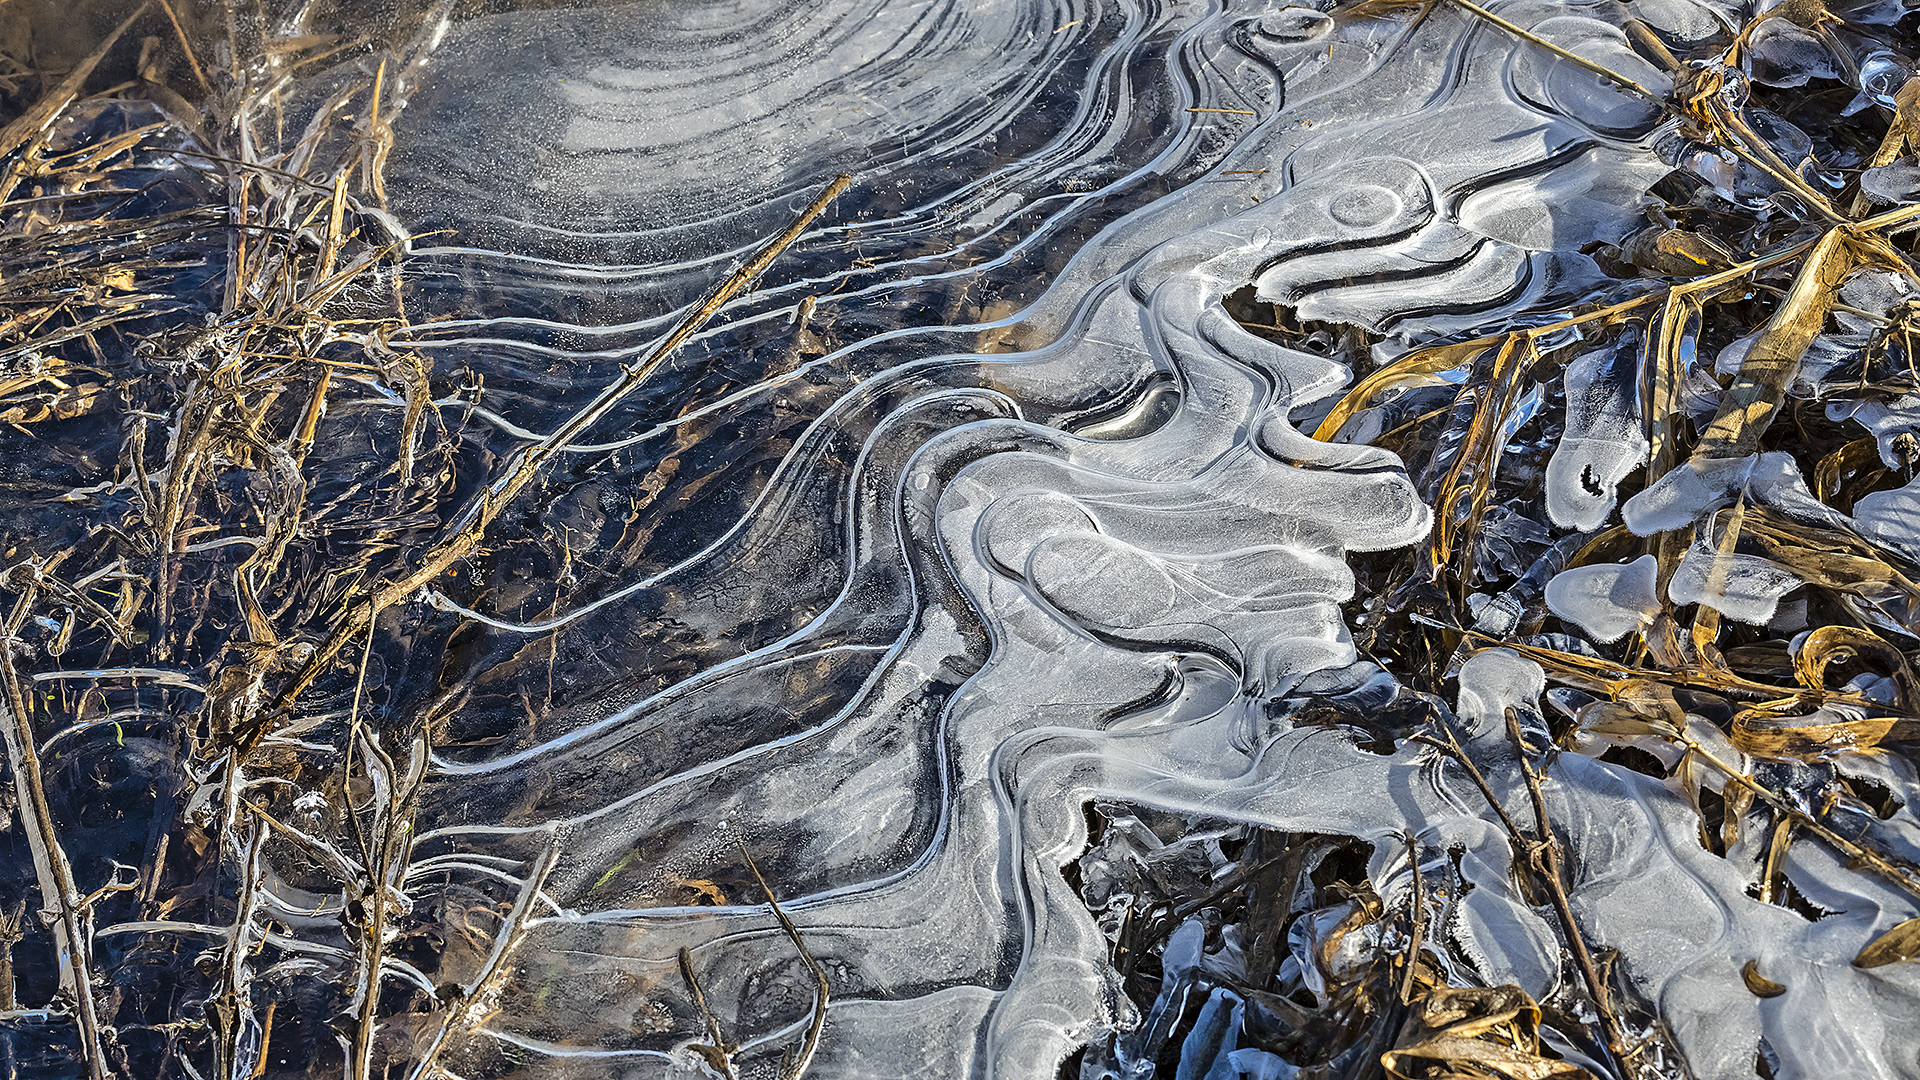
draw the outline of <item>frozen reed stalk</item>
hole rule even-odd
[[[429,1080],[437,1068],[437,1060],[452,1035],[459,1031],[471,1030],[479,1021],[483,1001],[507,969],[507,961],[525,936],[535,905],[558,858],[560,849],[557,838],[550,829],[547,844],[527,869],[524,884],[496,934],[486,959],[477,974],[468,981],[448,988],[451,1002],[442,1020],[409,1075],[409,1080]]]
[[[91,928],[82,894],[77,887],[47,799],[45,782],[36,750],[36,739],[13,664],[16,635],[38,593],[37,579],[43,568],[30,563],[17,565],[9,577],[27,579],[0,638],[0,678],[4,679],[6,694],[0,706],[7,714],[0,722],[0,731],[4,734],[19,811],[23,819],[43,904],[42,920],[50,923],[59,963],[61,992],[72,999],[80,1043],[92,1079],[103,1080],[106,1074],[90,959]]]
[[[811,1018],[798,1055],[792,1058],[782,1075],[783,1080],[798,1080],[806,1071],[818,1048],[823,1031],[830,998],[830,986],[823,968],[803,939],[797,927],[786,913],[742,840],[740,847],[742,855],[767,898],[770,907],[783,930],[792,942],[815,981],[815,994]]]

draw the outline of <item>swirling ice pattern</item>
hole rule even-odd
[[[875,219],[837,225],[802,245],[803,268],[741,303],[677,390],[654,395],[538,513],[555,536],[620,552],[624,564],[561,593],[499,587],[484,599],[503,623],[616,596],[546,639],[476,627],[450,724],[495,733],[482,749],[442,746],[422,819],[434,837],[516,853],[527,836],[557,831],[563,854],[548,888],[564,910],[534,923],[486,1036],[463,1049],[462,1073],[586,1077],[692,1073],[699,1026],[675,961],[685,946],[723,1025],[763,1068],[800,1034],[808,1008],[806,973],[739,867],[736,839],[757,853],[835,991],[815,1076],[1048,1078],[1075,1045],[1129,1016],[1100,931],[1059,870],[1085,847],[1083,804],[1099,796],[1300,831],[1384,838],[1411,827],[1437,848],[1464,846],[1476,891],[1460,917],[1486,976],[1546,993],[1560,966],[1552,931],[1506,891],[1504,844],[1477,820],[1475,793],[1414,748],[1374,756],[1327,730],[1288,730],[1267,705],[1300,687],[1391,697],[1392,679],[1356,661],[1338,607],[1354,588],[1347,555],[1416,542],[1430,516],[1391,454],[1309,440],[1288,416],[1343,385],[1343,367],[1249,334],[1220,305],[1243,285],[1308,317],[1412,335],[1487,325],[1549,308],[1600,280],[1580,246],[1618,232],[1640,192],[1665,171],[1639,141],[1656,119],[1644,105],[1447,8],[1423,19],[1335,17],[1276,4],[839,3],[638,6],[470,23],[443,47],[437,81],[416,95],[394,184],[412,221],[460,236],[422,254],[429,300],[456,287],[481,311],[421,338],[439,357],[484,356],[499,424],[538,429],[659,329],[660,320],[837,167],[857,167]],[[1832,926],[1785,927],[1703,854],[1663,789],[1595,762],[1562,757],[1582,793],[1554,808],[1589,861],[1574,902],[1667,1015],[1700,1076],[1750,1075],[1757,1034],[1782,1015],[1829,1015],[1866,999],[1892,1024],[1911,1002],[1836,960]],[[801,362],[737,327],[774,324],[805,293],[926,298],[925,275],[949,274],[956,288],[1005,288],[1016,271],[1051,278],[1046,294],[988,338],[1026,351],[975,355],[950,331],[895,333]],[[1616,6],[1518,2],[1503,14],[1657,85],[1611,24]],[[1482,721],[1538,692],[1524,663],[1491,656],[1463,678],[1461,715]],[[1804,1075],[1885,1075],[1872,1040],[1837,1037],[1782,1053]],[[1738,991],[1738,963],[1759,954],[1819,970],[1773,1013]],[[487,692],[490,665],[548,683],[544,708]],[[486,96],[498,66],[555,71],[553,83]],[[644,536],[608,533],[610,499],[663,521]],[[1677,1],[1638,10],[1659,26],[1709,18]],[[1389,900],[1407,883],[1381,843],[1375,884]],[[726,906],[691,908],[688,882],[723,893]]]

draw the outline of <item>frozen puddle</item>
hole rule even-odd
[[[449,490],[475,490],[645,357],[684,314],[844,172],[852,184],[747,291],[542,471],[469,558],[369,619],[357,681],[261,744],[283,758],[202,770],[179,813],[242,821],[241,792],[334,842],[222,835],[216,855],[259,884],[237,925],[259,929],[256,995],[312,1039],[348,1013],[379,1020],[363,1060],[450,1076],[1294,1080],[1415,1074],[1420,1055],[1516,1079],[1920,1076],[1920,976],[1910,962],[1854,963],[1867,943],[1920,910],[1911,662],[1920,602],[1920,373],[1909,378],[1914,286],[1897,240],[1917,167],[1897,138],[1873,157],[1911,71],[1890,4],[1762,19],[1730,68],[1708,62],[1754,14],[1688,0],[1497,4],[1525,41],[1461,4],[975,0],[641,3],[456,19],[403,79],[380,222],[415,235],[392,289],[412,323],[369,346],[390,368],[343,368],[320,446],[379,453],[404,412],[459,449],[417,463]],[[363,965],[357,900],[313,868],[363,848],[322,792],[350,801],[415,790],[409,838],[391,843],[388,965]],[[440,524],[406,461],[379,552]],[[344,92],[354,72],[313,70],[288,96],[286,129]],[[233,1080],[247,1075],[275,1014],[222,1028]],[[108,928],[111,941],[165,933],[249,939],[162,913]],[[337,736],[370,779],[289,765]],[[1434,1043],[1446,1002],[1471,1000],[1504,1016]],[[1757,103],[1811,84],[1804,114]],[[394,389],[404,357],[433,400]],[[1737,120],[1744,157],[1712,142]]]
[[[464,321],[422,331],[437,361],[497,365],[480,403],[529,431],[551,424],[542,371],[582,385],[649,342],[662,318],[841,170],[856,189],[658,396],[592,438],[631,446],[580,457],[595,477],[541,511],[607,546],[608,499],[649,488],[657,531],[559,608],[646,583],[554,632],[479,631],[508,678],[566,686],[529,713],[497,691],[474,693],[457,725],[513,734],[436,758],[421,824],[449,845],[511,855],[550,832],[561,853],[511,979],[461,1073],[586,1077],[699,1073],[706,1032],[679,966],[682,948],[743,1068],[764,1071],[805,1041],[813,979],[740,864],[751,849],[832,988],[813,1076],[1051,1078],[1066,1055],[1142,1018],[1123,992],[1108,936],[1063,870],[1086,852],[1089,804],[1147,807],[1283,833],[1352,836],[1373,845],[1371,883],[1386,906],[1408,904],[1407,834],[1472,884],[1437,939],[1461,979],[1553,997],[1572,974],[1553,912],[1515,886],[1509,848],[1465,774],[1417,741],[1380,754],[1331,729],[1291,725],[1289,695],[1354,693],[1353,709],[1408,693],[1357,653],[1340,609],[1355,593],[1350,557],[1423,542],[1434,513],[1393,453],[1303,435],[1355,373],[1238,323],[1222,299],[1247,288],[1298,318],[1388,334],[1386,347],[1523,323],[1608,287],[1589,246],[1621,239],[1664,164],[1651,149],[1654,107],[1453,7],[1346,14],[1280,6],[997,3],[645,5],[481,18],[454,28],[406,114],[390,184],[410,225],[455,236],[422,245],[425,304],[460,295]],[[1820,923],[1756,899],[1737,866],[1701,847],[1692,807],[1675,789],[1619,766],[1567,753],[1551,768],[1549,808],[1569,850],[1572,909],[1701,1077],[1751,1077],[1764,1035],[1782,1076],[1896,1075],[1914,1067],[1912,975],[1848,966],[1871,929],[1909,910],[1897,893],[1855,875]],[[1568,364],[1565,432],[1546,475],[1548,513],[1563,529],[1598,530],[1648,451],[1631,358],[1600,350]],[[1484,653],[1461,671],[1457,712],[1496,793],[1525,805],[1501,710],[1541,708],[1541,668],[1511,653]],[[1554,577],[1546,603],[1606,643],[1660,612],[1650,558]],[[1518,2],[1503,17],[1664,92],[1666,75],[1628,48],[1618,6]],[[1690,551],[1667,587],[1676,605],[1716,592],[1728,617],[1764,623],[1798,579],[1721,566],[1710,544]],[[1680,41],[1708,33],[1723,14],[1677,1],[1631,9]],[[1294,1076],[1279,1056],[1226,1046],[1205,1076]],[[810,356],[786,332],[804,298],[809,320],[846,319]],[[697,440],[763,443],[703,481]],[[1796,976],[1783,998],[1757,998],[1741,981],[1745,963]],[[1830,851],[1795,846],[1802,873],[1826,875]],[[859,334],[883,307],[903,333]]]

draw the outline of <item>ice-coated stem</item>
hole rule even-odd
[[[1606,984],[1600,974],[1573,913],[1563,882],[1559,848],[1549,820],[1540,778],[1531,761],[1520,729],[1517,712],[1509,707],[1505,714],[1507,732],[1519,761],[1519,766],[1530,796],[1539,843],[1530,845],[1530,861],[1546,885],[1576,961],[1599,1015],[1609,1049],[1623,1067],[1628,1066],[1634,1056],[1618,1018],[1611,1007]]]
[[[35,868],[37,883],[51,921],[60,971],[60,989],[73,1000],[81,1048],[92,1080],[104,1080],[106,1073],[89,955],[90,939],[84,905],[51,814],[33,732],[12,660],[14,637],[39,590],[30,583],[22,591],[0,639],[0,678],[4,678],[6,693],[0,707],[7,715],[0,719],[19,808]]]
[[[824,1027],[830,996],[830,988],[824,969],[809,949],[796,926],[785,912],[742,841],[739,848],[754,876],[761,887],[777,920],[798,951],[815,982],[815,997],[810,1024],[798,1055],[783,1072],[783,1080],[801,1080],[817,1050]]]

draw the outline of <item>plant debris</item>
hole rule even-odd
[[[1920,848],[1912,839],[1920,725],[1920,371],[1912,335],[1920,319],[1920,89],[1913,19],[1891,5],[1790,0],[1689,43],[1630,18],[1624,37],[1656,78],[1616,70],[1466,0],[1460,10],[1659,109],[1664,178],[1631,237],[1586,252],[1611,275],[1606,294],[1524,324],[1414,340],[1311,322],[1246,290],[1226,300],[1240,326],[1296,352],[1333,357],[1364,377],[1301,423],[1321,441],[1396,453],[1436,519],[1418,545],[1354,558],[1356,646],[1401,687],[1382,701],[1293,692],[1275,722],[1333,729],[1479,791],[1459,813],[1487,842],[1373,841],[1099,799],[1067,876],[1097,920],[1138,1023],[1093,1042],[1068,1066],[1083,1077],[1662,1080],[1690,1075],[1666,1016],[1583,916],[1584,836],[1564,824],[1570,762],[1638,772],[1693,809],[1699,852],[1732,868],[1757,902],[1818,922],[1819,865],[1900,893],[1911,909],[1857,945],[1857,969],[1895,968],[1920,958]],[[448,1076],[515,1069],[512,1051],[466,1044],[499,1008],[533,927],[551,913],[563,830],[551,821],[481,846],[473,829],[435,827],[423,803],[474,672],[413,713],[379,708],[385,684],[440,663],[463,620],[489,621],[436,589],[481,564],[543,475],[803,234],[851,182],[842,175],[565,421],[503,453],[475,402],[482,372],[439,366],[419,343],[409,237],[386,205],[395,122],[456,8],[399,6],[375,26],[312,4],[284,17],[150,0],[55,72],[0,38],[0,593],[0,678],[17,883],[0,888],[0,1027],[19,1070],[91,1076]],[[838,978],[741,841],[739,855],[660,887],[693,907],[763,899],[805,992],[770,1074],[761,1035],[723,1020],[720,965],[688,946],[668,948],[682,986],[635,991],[684,1001],[685,1054],[714,1076],[803,1075],[824,1044]],[[1789,1003],[1803,971],[1736,956],[1747,993]],[[1439,3],[1367,2],[1314,16],[1425,19]],[[617,889],[648,860],[636,844],[585,890]],[[1180,106],[1221,123],[1262,113],[1232,104]],[[1484,976],[1538,961],[1534,991]],[[1469,669],[1525,689],[1496,701]],[[577,554],[562,539],[548,561],[567,579]],[[810,296],[790,328],[796,344],[813,333]],[[575,616],[539,622],[491,627],[544,634]]]
[[[1671,119],[1661,151],[1673,168],[1635,236],[1593,251],[1619,288],[1588,309],[1468,340],[1394,341],[1351,328],[1301,326],[1283,306],[1228,298],[1242,326],[1299,349],[1312,333],[1339,342],[1332,352],[1363,377],[1320,414],[1317,437],[1390,448],[1406,462],[1437,520],[1424,546],[1359,561],[1360,591],[1348,608],[1363,655],[1433,706],[1375,719],[1373,739],[1424,741],[1474,776],[1526,892],[1557,914],[1564,962],[1581,976],[1551,1001],[1472,983],[1475,964],[1420,912],[1459,894],[1446,854],[1410,851],[1414,918],[1374,893],[1368,875],[1314,870],[1338,838],[1227,832],[1239,854],[1215,854],[1200,880],[1141,879],[1088,892],[1151,1033],[1088,1050],[1080,1075],[1670,1078],[1688,1074],[1665,1034],[1656,1008],[1586,942],[1562,885],[1577,880],[1548,824],[1556,755],[1585,755],[1659,779],[1694,802],[1701,846],[1755,881],[1752,893],[1769,903],[1812,914],[1787,856],[1798,845],[1826,845],[1847,869],[1920,897],[1912,813],[1887,776],[1912,777],[1920,618],[1914,603],[1920,374],[1914,366],[1911,320],[1920,311],[1911,237],[1920,228],[1920,185],[1887,186],[1880,171],[1907,157],[1920,87],[1910,20],[1883,6],[1776,5],[1704,43],[1675,41],[1639,21],[1626,25],[1639,57],[1671,80],[1670,95],[1570,52],[1464,0],[1461,8],[1657,104]],[[1500,805],[1442,706],[1466,661],[1484,650],[1509,650],[1545,673],[1552,718],[1507,711],[1532,809]],[[1860,943],[1862,968],[1912,961],[1915,918]],[[1746,962],[1747,988],[1777,997],[1798,974]],[[1291,959],[1278,970],[1252,945],[1286,926]],[[1108,814],[1095,852],[1129,819]],[[1174,837],[1220,835],[1190,821]]]

